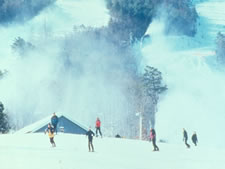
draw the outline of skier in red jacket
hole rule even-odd
[[[98,137],[98,130],[102,138],[101,127],[100,129],[101,125],[101,122],[99,118],[97,118],[96,123],[96,137]]]

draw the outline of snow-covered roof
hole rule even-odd
[[[51,120],[52,115],[51,115],[49,116],[48,116],[45,118],[34,123],[24,127],[24,128],[21,129],[14,133],[16,134],[20,134],[33,133],[35,132],[52,121]],[[82,128],[86,130],[88,130],[88,126],[87,128],[86,126],[81,124],[73,119],[67,115],[58,114],[57,112],[57,115],[59,119],[61,119],[59,118],[64,117],[76,124]]]

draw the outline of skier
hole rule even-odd
[[[56,114],[55,113],[54,111],[52,118],[51,116],[51,124],[53,125],[54,129],[54,130],[56,133],[57,135],[57,130],[58,118]]]
[[[93,136],[95,136],[94,132],[90,129],[92,128],[90,126],[89,129],[87,133],[86,132],[86,136],[88,136],[88,143],[89,153],[92,149],[92,152],[94,152],[94,149],[92,141],[93,141]]]
[[[188,137],[187,131],[183,128],[183,141],[185,141],[185,146],[186,144],[187,148],[190,148],[190,145],[187,143]]]
[[[196,132],[194,132],[192,136],[192,141],[195,145],[196,147],[197,145],[197,143],[198,141]]]
[[[45,135],[47,131],[48,133],[48,135],[50,139],[50,143],[52,144],[52,147],[56,147],[56,145],[54,141],[54,130],[51,125],[49,122],[48,127],[45,131]]]
[[[96,137],[98,137],[98,130],[102,138],[101,127],[101,122],[99,118],[97,118],[96,123]]]
[[[156,144],[156,133],[154,129],[152,127],[150,130],[150,139],[152,142],[154,148],[153,151],[159,151],[159,149],[157,145]]]

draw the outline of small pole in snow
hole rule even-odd
[[[139,113],[139,120],[140,128],[139,139],[142,140],[142,115],[143,114]]]
[[[139,116],[139,139],[142,140],[142,114],[143,113],[140,112],[136,113],[136,116]]]

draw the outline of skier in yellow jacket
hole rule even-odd
[[[47,132],[50,139],[50,143],[52,144],[52,147],[56,147],[56,145],[54,141],[54,129],[51,125],[49,122],[48,127],[45,131],[45,135],[46,133]]]

